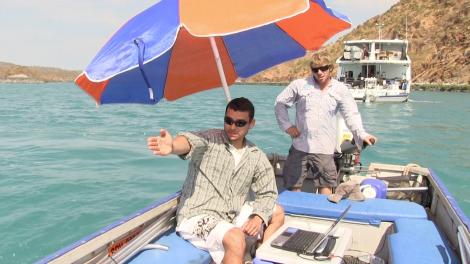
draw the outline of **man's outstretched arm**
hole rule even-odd
[[[191,146],[188,141],[186,137],[182,136],[178,136],[174,138],[172,136],[167,130],[161,128],[160,132],[160,136],[149,137],[147,141],[148,141],[148,148],[156,155],[165,156],[171,154],[182,155],[187,154],[191,150]]]

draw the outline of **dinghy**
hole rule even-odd
[[[285,225],[259,247],[251,263],[392,263],[467,263],[470,258],[470,221],[434,171],[414,164],[398,165],[372,163],[368,166],[361,166],[356,159],[357,151],[346,151],[337,156],[341,182],[359,184],[363,193],[369,198],[362,201],[352,201],[346,198],[336,203],[330,202],[327,196],[314,193],[311,177],[307,179],[301,192],[292,192],[283,189],[282,170],[286,157],[275,154],[268,155],[275,172],[279,191],[278,203],[284,207],[286,214]],[[175,233],[176,213],[180,192],[176,192],[123,219],[112,224],[39,261],[38,263],[211,263],[211,257],[207,252],[196,248]],[[273,240],[292,227],[322,231],[329,226],[351,204],[351,208],[340,223],[334,235],[336,242],[322,258],[308,255],[305,256],[271,246]]]

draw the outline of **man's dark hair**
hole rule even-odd
[[[240,98],[236,98],[230,101],[227,105],[225,113],[228,109],[229,108],[235,111],[248,112],[249,112],[250,120],[250,121],[253,120],[255,111],[254,108],[253,104],[247,98],[241,97]]]

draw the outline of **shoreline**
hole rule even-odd
[[[449,84],[441,83],[443,84],[433,83],[419,83],[415,84],[412,84],[411,87],[412,90],[424,91],[443,92],[470,92],[470,84]]]
[[[45,81],[44,81],[33,79],[17,80],[19,79],[0,79],[0,84],[42,84],[47,82]]]
[[[410,90],[422,91],[445,92],[470,92],[470,84],[456,84],[448,83],[450,84],[444,83],[413,83]],[[236,85],[256,85],[277,86],[286,86],[290,83],[288,82],[235,82]]]
[[[288,82],[236,82],[233,84],[238,85],[257,85],[274,86],[286,86],[290,83]]]
[[[411,88],[412,90],[421,91],[444,92],[470,92],[470,84],[434,83],[413,83]],[[73,83],[73,80],[52,80],[48,81],[40,80],[36,80],[28,79],[30,80],[7,79],[0,79],[0,84],[34,84],[57,83]],[[251,82],[239,81],[234,83],[236,85],[253,85],[276,86],[287,86],[290,82]]]

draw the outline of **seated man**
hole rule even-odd
[[[156,155],[165,156],[169,154],[175,154],[184,159],[190,159],[188,174],[183,186],[181,197],[177,212],[177,233],[197,247],[208,250],[215,263],[242,263],[245,252],[245,235],[254,236],[261,236],[264,230],[263,239],[266,239],[283,224],[284,220],[283,208],[275,204],[277,197],[277,190],[273,169],[265,154],[245,137],[249,130],[255,126],[254,108],[251,102],[245,98],[236,98],[226,106],[224,121],[224,129],[214,129],[205,131],[180,133],[177,137],[173,138],[168,131],[161,129],[160,136],[148,138],[148,148]],[[254,201],[248,201],[250,189],[254,192]],[[267,226],[265,231],[262,226]]]

